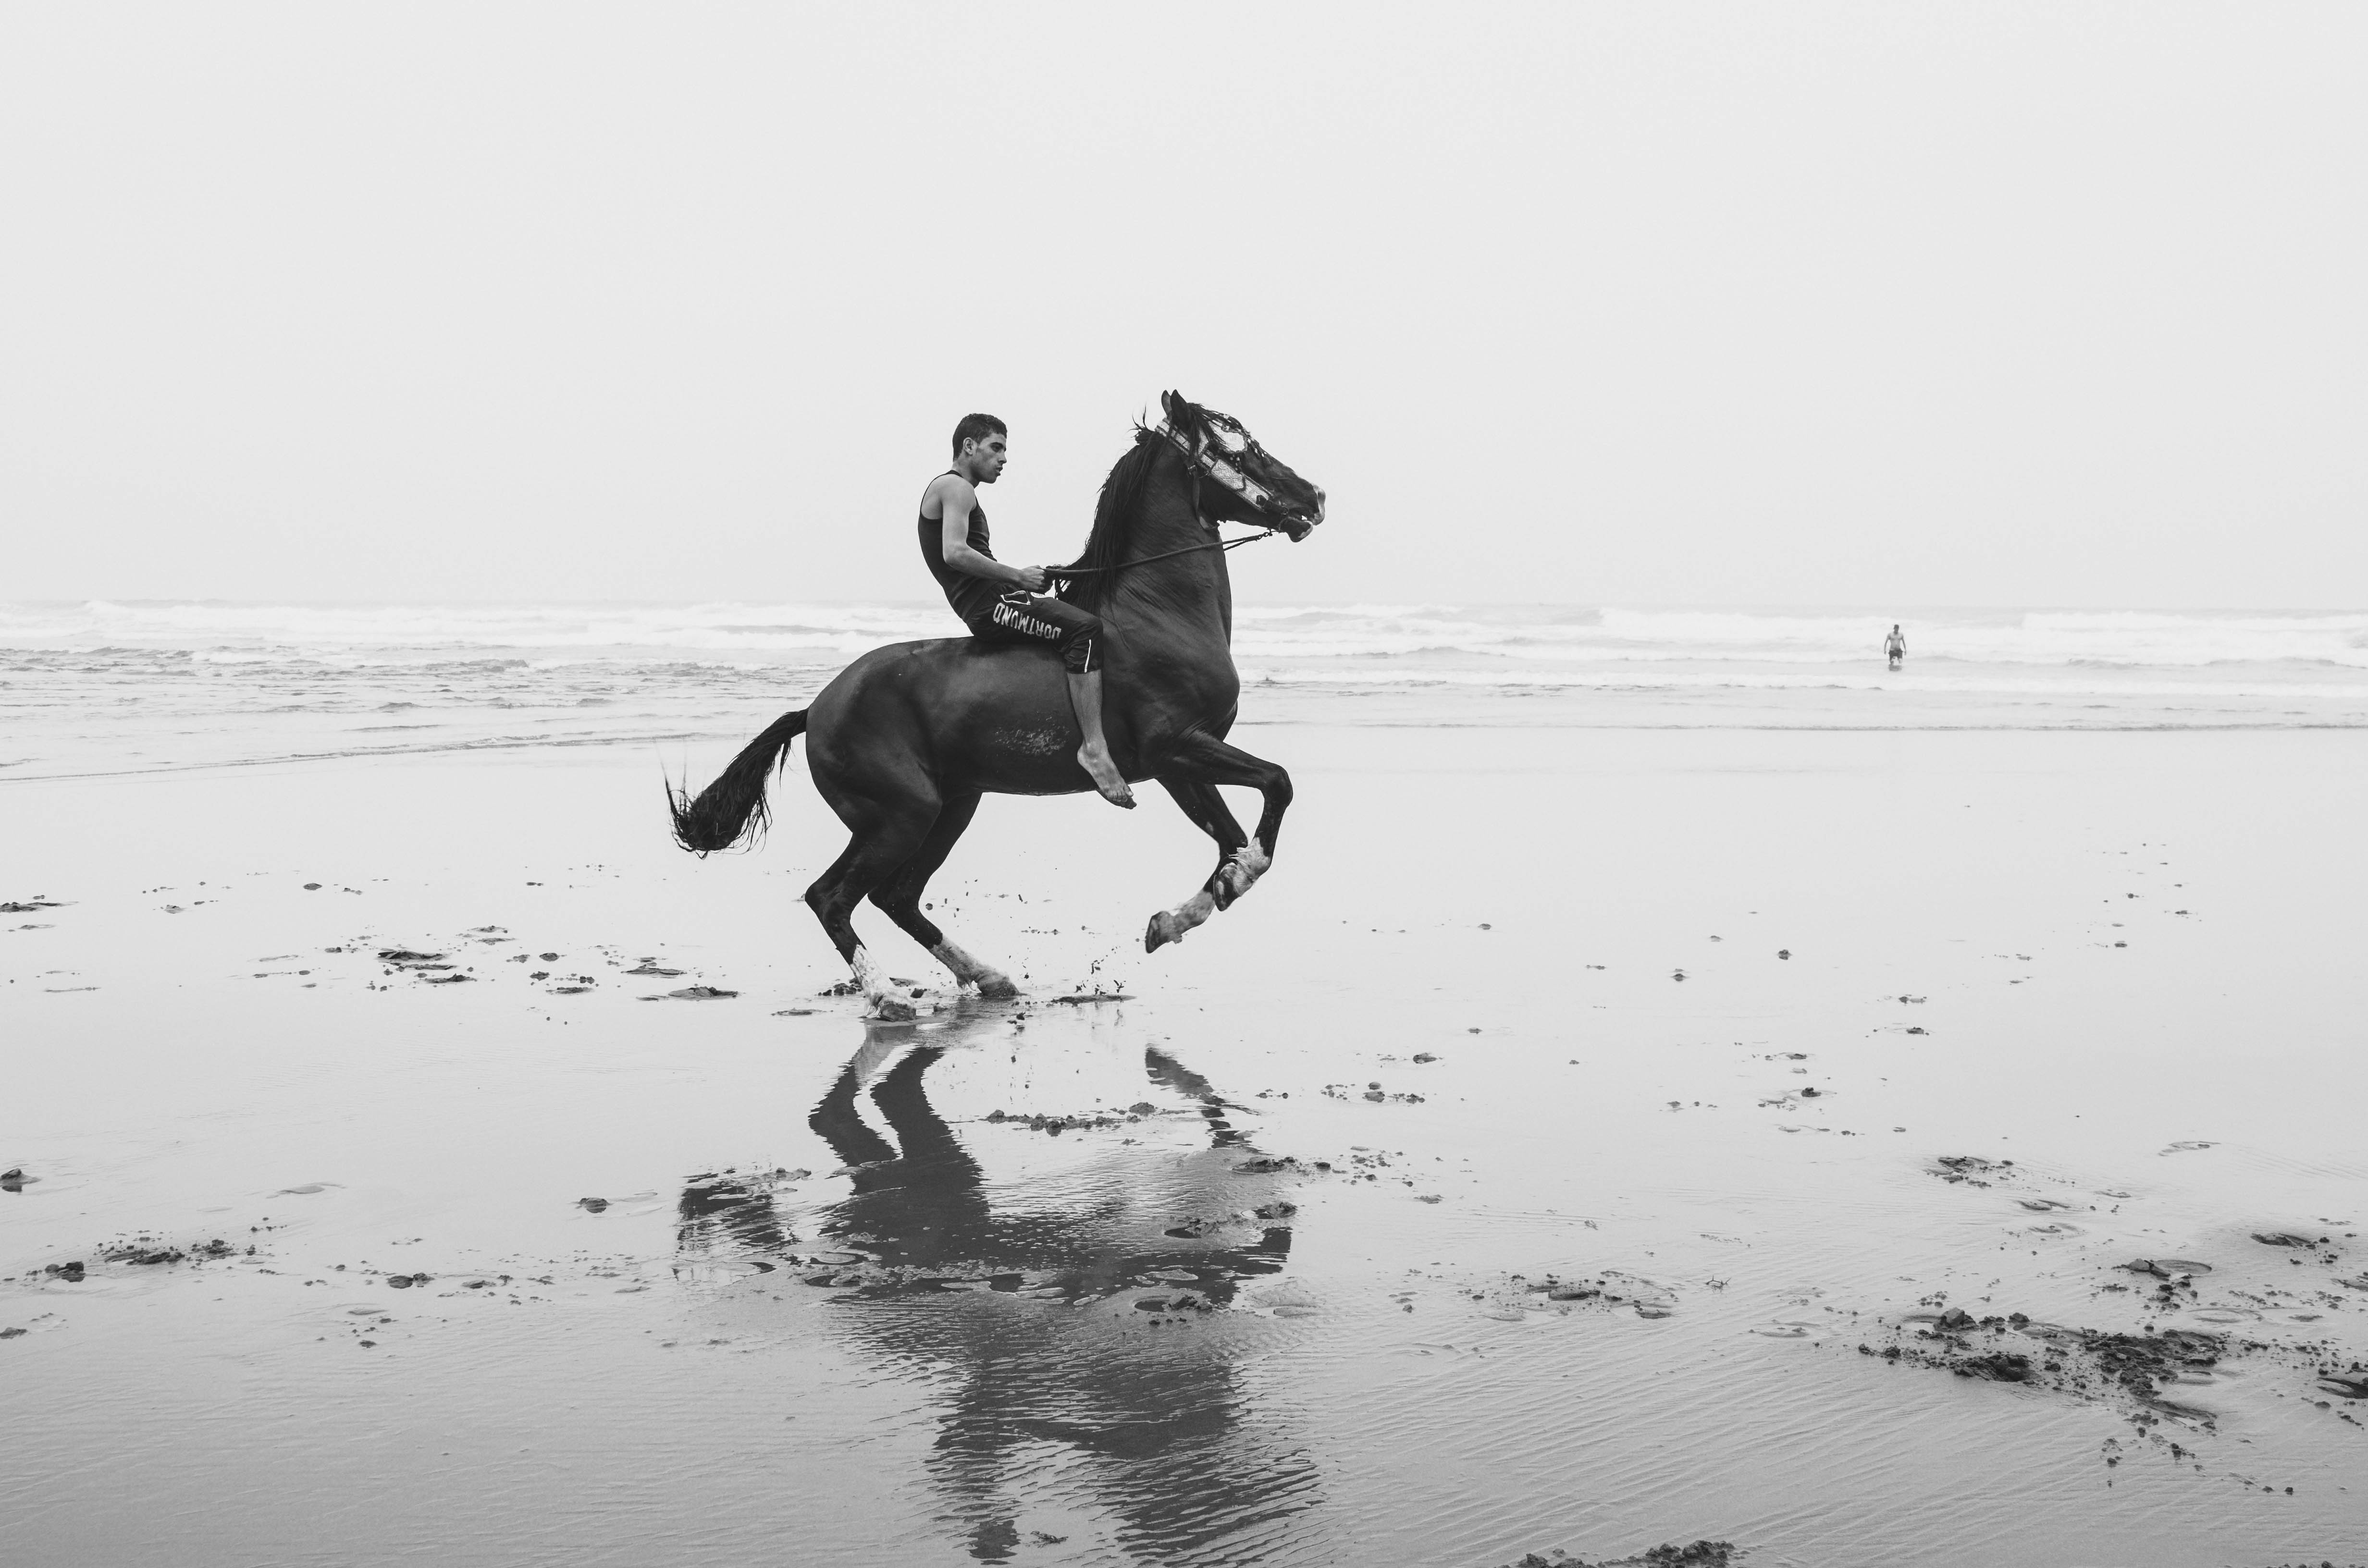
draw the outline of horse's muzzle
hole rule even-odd
[[[1286,532],[1293,543],[1303,540],[1324,521],[1326,511],[1326,495],[1321,487],[1314,487],[1315,501],[1312,512],[1301,512],[1286,525]]]

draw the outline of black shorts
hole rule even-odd
[[[1103,625],[1096,615],[1054,597],[1015,592],[998,600],[989,615],[969,622],[973,635],[984,641],[1047,643],[1057,645],[1064,669],[1071,674],[1088,674],[1099,669],[1097,642]]]

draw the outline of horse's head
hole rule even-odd
[[[1193,403],[1171,390],[1162,394],[1166,436],[1215,488],[1214,504],[1203,504],[1204,515],[1284,531],[1294,541],[1304,539],[1325,517],[1325,493],[1264,449],[1238,421],[1224,414]]]

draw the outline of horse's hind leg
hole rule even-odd
[[[1008,975],[974,957],[950,939],[921,910],[920,902],[927,885],[971,823],[982,796],[974,792],[947,800],[919,848],[870,895],[872,902],[951,971],[960,984],[974,984],[982,996],[999,1000],[1018,994]]]
[[[934,797],[911,797],[863,815],[850,825],[856,835],[846,850],[808,890],[804,897],[852,971],[857,984],[869,1001],[871,1016],[892,1020],[911,1019],[916,1014],[909,1001],[900,995],[855,933],[850,918],[857,904],[910,858],[928,835],[939,812]]]
[[[1225,908],[1249,890],[1270,865],[1282,817],[1293,796],[1287,770],[1208,734],[1197,734],[1178,744],[1157,778],[1224,848],[1228,837],[1203,817],[1213,819],[1232,833],[1234,846],[1201,891],[1183,904],[1153,916],[1145,933],[1145,950],[1154,950],[1205,920],[1210,913]],[[1258,789],[1265,807],[1255,833],[1247,841],[1214,790],[1221,784]]]

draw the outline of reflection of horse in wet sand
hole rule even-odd
[[[993,998],[1015,994],[1008,976],[954,944],[923,912],[924,889],[965,831],[985,793],[1054,795],[1094,789],[1076,755],[1081,739],[1055,649],[957,638],[894,644],[865,654],[828,683],[807,708],[785,715],[751,742],[695,800],[668,789],[677,841],[699,854],[728,848],[763,830],[767,779],[798,734],[807,735],[810,777],[853,838],[804,895],[879,1017],[911,1018],[915,1010],[858,938],[850,916],[867,896],[966,984]],[[1167,392],[1162,426],[1144,430],[1108,475],[1081,561],[1051,575],[1070,580],[1064,596],[1101,616],[1109,751],[1129,781],[1156,778],[1220,851],[1217,869],[1190,899],[1150,918],[1146,949],[1175,941],[1247,892],[1269,866],[1292,790],[1285,769],[1227,744],[1240,688],[1230,650],[1231,587],[1216,524],[1229,519],[1304,539],[1324,517],[1324,493],[1264,451],[1235,420]],[[1254,836],[1245,835],[1217,790],[1227,784],[1259,790],[1265,805]]]
[[[930,1103],[926,1077],[948,1050],[901,1030],[870,1039],[812,1112],[810,1123],[852,1170],[853,1192],[821,1227],[826,1244],[867,1262],[803,1265],[760,1181],[699,1177],[682,1197],[681,1246],[691,1255],[744,1250],[804,1273],[808,1284],[838,1290],[833,1322],[870,1357],[904,1369],[925,1369],[946,1404],[927,1469],[948,1520],[980,1561],[1005,1562],[1021,1541],[1021,1507],[1032,1503],[1068,1528],[1090,1516],[1132,1556],[1168,1562],[1236,1562],[1285,1539],[1315,1499],[1316,1470],[1303,1449],[1277,1439],[1274,1413],[1253,1411],[1237,1362],[1274,1337],[1270,1319],[1221,1311],[1248,1281],[1281,1271],[1291,1245],[1290,1161],[1262,1157],[1229,1122],[1226,1105],[1201,1078],[1156,1048],[1144,1053],[1148,1078],[1196,1103],[1206,1131],[1181,1152],[1172,1141],[1127,1143],[1119,1129],[1071,1131],[1064,1138],[1096,1141],[1091,1156],[1053,1176],[993,1185],[961,1137]],[[995,1136],[1039,1137],[1022,1122]],[[958,1043],[968,1024],[932,1036]],[[866,1097],[887,1131],[866,1120]]]

